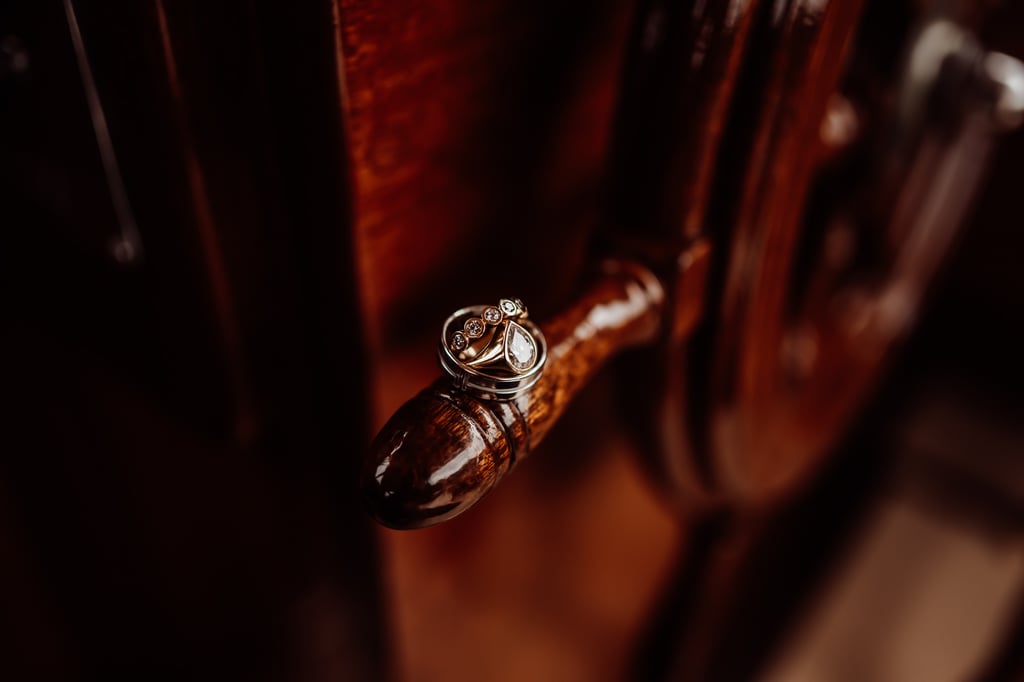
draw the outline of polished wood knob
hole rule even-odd
[[[600,367],[620,350],[652,341],[660,330],[663,290],[657,279],[642,267],[617,261],[606,263],[601,275],[569,309],[542,327],[548,342],[548,360],[541,377],[529,390],[509,400],[485,400],[456,388],[449,376],[443,376],[402,406],[389,420],[373,442],[363,468],[361,483],[371,513],[380,523],[399,530],[429,526],[454,517],[482,498],[496,483],[539,444],[573,398]]]

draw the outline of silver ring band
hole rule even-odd
[[[438,359],[443,370],[452,377],[455,387],[484,399],[507,400],[514,398],[533,386],[541,376],[547,357],[546,341],[540,328],[528,318],[525,306],[517,299],[502,299],[497,306],[478,305],[460,309],[447,318],[442,328],[438,349]]]

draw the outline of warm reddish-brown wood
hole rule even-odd
[[[705,315],[705,301],[715,293],[705,290],[712,267],[711,240],[722,238],[723,222],[710,213],[722,192],[730,194],[735,190],[718,179],[722,170],[738,152],[729,124],[736,102],[745,57],[751,49],[751,29],[764,9],[761,2],[736,0],[692,4],[660,0],[646,0],[638,3],[616,120],[610,175],[610,196],[602,234],[614,249],[629,252],[656,270],[666,283],[666,320],[656,347],[650,353],[634,354],[619,365],[621,404],[652,481],[679,509],[706,507],[716,488],[702,469],[701,444],[693,441],[685,416],[692,410],[690,388],[707,362],[692,352],[691,334]]]
[[[0,545],[0,630],[20,633],[0,656],[0,678],[25,679],[385,679],[387,667],[374,533],[357,497],[358,449],[369,434],[355,281],[344,147],[329,4],[74,1],[78,24],[145,254],[130,266],[112,257],[110,244],[118,229],[62,1],[0,5],[0,157],[0,241],[4,319],[0,350],[5,390],[0,475],[4,498]],[[28,71],[14,83],[4,72],[10,35],[25,47]],[[20,567],[36,576],[22,581]]]
[[[654,241],[647,255],[653,259],[671,257],[673,251],[665,245],[694,239],[710,231],[706,221],[728,117],[743,60],[749,46],[749,33],[759,5],[758,0],[734,0],[691,4],[664,0],[644,0],[638,2],[615,122],[613,150],[609,168],[611,194],[607,213],[608,231],[627,243]]]
[[[456,516],[476,502],[541,441],[577,393],[610,357],[625,349],[655,338],[661,319],[662,288],[650,274],[634,266],[610,263],[606,274],[587,290],[569,310],[542,327],[548,342],[548,360],[541,377],[531,389],[510,401],[482,400],[454,388],[446,375],[401,407],[376,437],[362,471],[363,492],[375,517],[387,526],[404,529],[432,525]]]
[[[754,105],[737,113],[734,120],[736,139],[744,148],[724,177],[734,197],[721,200],[726,224],[727,251],[720,253],[718,288],[714,315],[708,322],[710,345],[696,347],[698,353],[711,355],[711,370],[704,385],[694,390],[690,403],[699,406],[691,423],[704,452],[706,476],[732,500],[748,502],[777,496],[802,478],[827,451],[863,395],[856,383],[877,375],[878,358],[864,358],[845,384],[822,372],[820,381],[802,385],[795,384],[784,361],[786,343],[799,342],[789,321],[795,262],[804,235],[803,220],[808,196],[820,166],[823,146],[818,132],[829,101],[838,86],[855,35],[863,3],[858,0],[840,0],[821,3],[792,3],[776,20],[763,16],[758,37],[768,57],[748,66],[743,96]],[[844,351],[836,355],[843,362],[852,359]]]
[[[510,291],[529,302],[533,313],[548,316],[565,304],[588,266],[585,249],[599,209],[631,3],[614,0],[558,0],[551,2],[431,0],[397,3],[374,0],[335,0],[346,90],[346,132],[351,151],[356,214],[355,235],[367,332],[373,349],[386,362],[391,352],[425,333],[433,334],[434,320],[473,300],[489,300]]]
[[[631,679],[745,680],[788,633],[765,599],[792,604],[807,586],[791,559],[828,551],[799,531],[866,478],[836,477],[801,507],[790,537],[756,521],[791,499],[861,405],[942,256],[978,176],[953,172],[964,156],[981,166],[985,156],[952,134],[931,139],[928,153],[887,166],[899,58],[924,7],[940,5],[975,27],[994,3],[863,0],[389,0],[73,2],[141,241],[136,261],[116,256],[118,224],[60,0],[0,4],[0,264],[6,327],[0,335],[5,393],[0,492],[0,618],[14,634],[0,662],[5,678],[384,679],[391,659],[412,679],[609,679],[637,635],[676,540],[672,522],[696,528],[678,581],[684,598],[662,600],[685,627],[651,628],[667,650]],[[507,293],[527,299],[551,341],[547,374],[533,390],[511,401],[477,400],[441,378],[399,410],[375,444],[361,480],[376,517],[392,527],[422,527],[452,517],[481,499],[528,454],[547,448],[479,513],[415,535],[372,529],[358,487],[373,392],[404,399],[431,379],[431,343],[420,347],[417,381],[394,367],[452,309]],[[976,360],[1020,386],[1006,359],[1020,346],[995,325],[1018,278],[990,281],[993,302],[934,335],[975,337],[948,356]],[[628,273],[606,274],[557,317],[592,264],[608,254],[638,262],[660,279],[649,287]],[[990,520],[1017,509],[1003,488],[978,475],[983,452],[964,469]],[[819,128],[837,99],[850,105],[856,136],[832,148]],[[659,509],[632,466],[637,445],[678,505]],[[585,387],[599,368],[628,347],[617,383]],[[915,296],[882,298],[904,259]],[[613,395],[636,416],[632,442],[620,437]],[[1013,256],[1006,239],[995,239],[980,271]],[[708,512],[755,502],[732,528]],[[923,224],[929,248],[907,259],[907,235]],[[928,104],[955,126],[956,107],[938,97]],[[888,451],[855,446],[851,460]],[[378,598],[381,575],[391,578],[389,599]],[[377,564],[377,538],[392,550]]]

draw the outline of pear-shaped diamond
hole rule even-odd
[[[504,353],[506,361],[512,369],[518,373],[526,372],[536,364],[538,351],[536,343],[532,336],[522,326],[508,320],[504,338]]]

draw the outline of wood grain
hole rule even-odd
[[[386,360],[391,352],[427,331],[433,334],[432,321],[472,300],[486,300],[510,293],[529,301],[534,314],[550,315],[567,301],[586,269],[585,246],[598,216],[615,100],[632,3],[612,1],[422,0],[398,4],[376,0],[337,0],[346,93],[346,137],[350,144],[355,199],[358,266],[370,347]]]
[[[569,310],[543,327],[549,346],[547,363],[538,384],[522,395],[508,401],[481,400],[453,388],[451,380],[445,375],[398,410],[374,440],[362,472],[363,491],[372,513],[382,524],[399,529],[429,526],[451,518],[471,507],[540,443],[580,389],[609,358],[624,349],[654,338],[660,325],[661,288],[640,269],[629,267],[610,270],[587,290]]]

